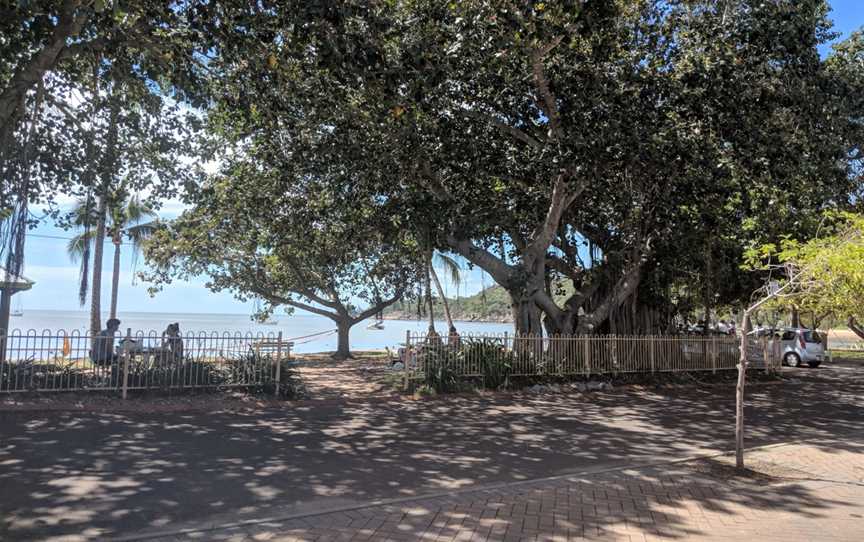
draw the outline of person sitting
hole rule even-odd
[[[163,361],[173,363],[182,361],[184,356],[184,346],[182,337],[179,328],[179,323],[174,323],[168,325],[163,335],[162,352]]]
[[[455,326],[450,326],[449,330],[448,339],[448,345],[452,348],[456,349],[460,348],[461,344],[461,339]]]
[[[106,329],[99,332],[94,339],[93,348],[91,351],[91,358],[95,365],[113,365],[117,360],[117,356],[115,352],[114,345],[115,335],[119,328],[121,323],[120,319],[112,318],[106,322]]]

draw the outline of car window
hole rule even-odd
[[[822,339],[819,333],[815,331],[807,331],[803,333],[805,342],[810,343],[822,343]]]
[[[795,338],[795,332],[793,331],[785,331],[782,336],[782,340],[787,341],[796,339]]]

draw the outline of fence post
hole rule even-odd
[[[283,332],[279,331],[277,339],[277,350],[276,363],[275,386],[275,395],[278,399],[280,393],[281,375],[281,366],[282,344]]]
[[[656,370],[655,355],[656,357],[655,351],[655,347],[656,337],[652,335],[652,336],[647,337],[650,345],[650,359],[651,371],[653,374]]]
[[[712,374],[716,374],[717,354],[717,345],[716,336],[711,335],[712,351],[711,359],[712,367]]]
[[[769,349],[768,347],[769,341],[767,337],[764,337],[762,341],[763,357],[763,361],[765,365],[766,370],[769,370],[769,367],[773,367],[771,357],[769,354]]]
[[[583,335],[582,339],[583,338],[585,350],[585,365],[586,375],[590,376],[591,372],[591,339],[587,336]]]
[[[406,337],[404,354],[403,365],[403,391],[408,392],[408,366],[411,355],[410,338],[410,330],[406,330]]]
[[[123,362],[122,389],[122,399],[127,400],[128,380],[128,374],[130,353],[129,348],[131,344],[131,328],[127,328],[126,340],[124,341],[124,345],[122,351]]]

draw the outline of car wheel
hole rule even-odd
[[[797,354],[790,352],[784,356],[783,360],[785,364],[791,367],[799,367],[801,362],[800,358]]]
[[[811,361],[807,363],[810,368],[816,368],[820,366],[821,362],[822,361]]]

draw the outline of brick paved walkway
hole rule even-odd
[[[750,452],[747,458],[752,470],[748,476],[736,476],[731,468],[731,458],[716,458],[662,466],[620,470],[593,475],[563,477],[404,502],[215,530],[156,538],[161,541],[218,540],[254,541],[359,540],[440,540],[445,541],[492,540],[614,540],[627,541],[678,540],[699,541],[758,540],[792,542],[801,540],[864,541],[864,443],[840,441],[833,452],[824,446],[786,445]]]

